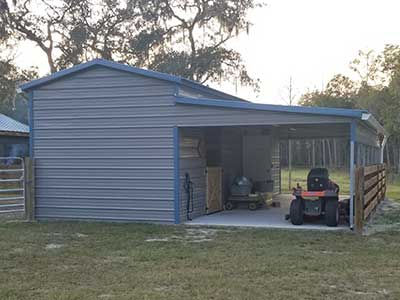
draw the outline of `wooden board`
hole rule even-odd
[[[357,232],[358,233],[362,233],[363,229],[364,221],[364,192],[363,188],[364,176],[364,171],[363,167],[358,167],[355,172],[356,172],[355,177],[355,228]]]
[[[207,209],[206,213],[208,214],[220,211],[223,209],[222,194],[222,167],[207,167],[206,171],[207,173],[207,198],[206,205]]]
[[[365,167],[357,167],[355,175],[355,225],[357,232],[361,233],[363,228],[364,223],[376,209],[377,205],[385,198],[386,186],[386,166],[383,164],[374,165]]]
[[[377,165],[372,165],[370,166],[364,167],[364,176],[366,177],[370,176],[370,175],[375,173],[378,172],[379,168],[379,166]]]

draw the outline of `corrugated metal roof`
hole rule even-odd
[[[5,115],[0,113],[0,131],[14,132],[25,133],[29,133],[29,126],[13,119]]]
[[[101,66],[135,74],[153,78],[167,81],[199,90],[215,95],[217,97],[228,97],[237,100],[245,101],[245,100],[225,93],[209,87],[195,81],[177,76],[154,71],[139,68],[103,59],[94,59],[94,60],[71,67],[52,74],[48,76],[37,79],[21,85],[18,87],[23,91],[28,91],[71,74],[82,71],[95,66]]]

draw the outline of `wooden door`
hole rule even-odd
[[[207,214],[209,214],[223,210],[222,195],[222,167],[207,167],[207,204]]]

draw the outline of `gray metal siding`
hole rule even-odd
[[[206,158],[203,156],[186,158],[182,156],[182,152],[180,151],[181,155],[179,164],[180,168],[180,216],[181,222],[187,221],[187,193],[184,188],[185,178],[185,174],[188,173],[193,184],[193,211],[190,215],[191,219],[205,214],[206,210],[206,177],[205,173],[206,167]],[[180,142],[184,137],[189,138],[205,139],[204,138],[202,130],[181,129]],[[203,149],[202,153],[206,152]],[[202,144],[204,148],[204,143],[202,143]]]
[[[36,212],[39,219],[47,218],[94,219],[130,221],[174,222],[173,125],[173,118],[167,116],[168,121],[157,124],[154,120],[154,115],[172,115],[175,109],[173,94],[175,90],[174,85],[166,82],[113,70],[103,67],[97,67],[52,83],[34,91],[34,141],[33,148],[36,161]]]
[[[315,124],[346,123],[350,122],[348,118],[312,115],[306,114],[302,114],[286,113],[237,109],[231,108],[226,108],[208,107],[189,105],[182,105],[178,104],[176,107],[176,113],[175,113],[177,125],[182,127],[205,126],[229,126],[252,125],[268,125],[301,124]],[[160,118],[156,120],[158,124],[165,124],[166,119]]]
[[[233,128],[225,128],[222,130],[221,147],[221,165],[223,169],[223,199],[226,200],[229,196],[230,192],[230,188],[235,178],[243,174],[242,169],[242,134],[240,130]]]
[[[356,127],[356,142],[366,145],[372,146],[375,147],[379,147],[379,141],[377,132],[366,126],[362,124],[358,123]]]

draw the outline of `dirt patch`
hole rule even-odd
[[[165,237],[148,238],[144,241],[149,242],[174,242],[178,241],[181,242],[198,243],[209,242],[214,240],[216,236],[219,232],[226,232],[230,230],[215,229],[209,228],[187,228],[182,235],[172,235]]]

